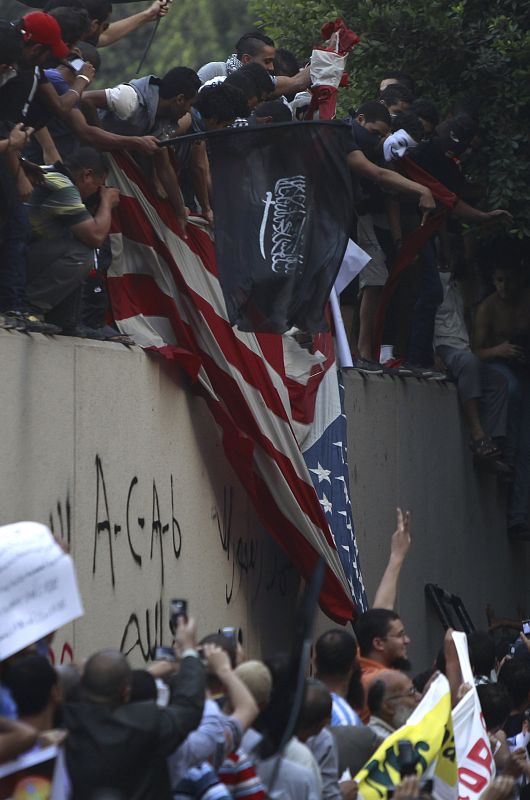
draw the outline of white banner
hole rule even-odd
[[[452,712],[458,773],[459,800],[478,800],[495,775],[495,766],[488,735],[486,729],[470,663],[466,634],[459,632],[453,632],[453,637],[459,658],[463,681],[472,687],[461,699]]]
[[[0,661],[36,642],[62,626],[84,614],[72,559],[59,546],[46,526],[33,522],[22,522],[0,527]]]

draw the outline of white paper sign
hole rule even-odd
[[[0,661],[37,641],[69,622],[84,614],[72,559],[63,552],[46,526],[33,522],[22,522],[0,527]]]
[[[334,287],[338,296],[349,285],[368,263],[371,259],[370,255],[360,248],[353,240],[349,239],[342,263],[335,281]]]

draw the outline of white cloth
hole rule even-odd
[[[290,761],[310,770],[313,774],[319,795],[322,793],[322,780],[318,764],[313,754],[309,748],[295,737],[288,742],[283,755]]]
[[[345,69],[346,56],[341,56],[337,53],[325,50],[313,50],[310,61],[310,68],[311,84],[313,87],[320,86],[329,86],[338,88]]]
[[[417,146],[417,142],[403,129],[400,129],[384,139],[383,146],[385,161],[389,162],[402,157],[411,149]]]
[[[0,75],[0,87],[4,86],[6,83],[17,75],[17,70],[12,67],[8,67],[4,73]]]
[[[212,78],[204,82],[199,89],[199,94],[202,89],[206,87],[218,85],[225,81],[227,76],[220,75]]]
[[[218,77],[226,78],[228,73],[227,70],[227,65],[225,61],[221,61],[217,62],[210,62],[202,66],[197,73],[199,78],[203,84]]]
[[[375,715],[371,715],[369,722],[367,727],[374,731],[377,735],[384,739],[385,739],[396,730],[386,722],[380,718]]]
[[[434,347],[445,346],[460,350],[470,350],[469,336],[465,323],[463,301],[459,290],[450,272],[439,272],[444,294],[444,299],[437,311],[435,319]]]
[[[138,95],[134,88],[128,84],[121,84],[116,87],[105,89],[105,93],[108,109],[117,116],[120,120],[127,120],[138,108],[140,104],[140,100]]]

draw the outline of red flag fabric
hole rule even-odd
[[[400,164],[406,177],[430,189],[435,200],[442,204],[443,208],[428,218],[424,224],[406,237],[394,263],[380,298],[374,323],[373,350],[375,359],[379,360],[380,351],[383,339],[384,325],[389,306],[402,274],[414,261],[431,236],[440,228],[446,217],[447,213],[458,201],[458,197],[411,159],[406,156],[400,160]]]

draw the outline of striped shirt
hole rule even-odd
[[[359,726],[363,724],[358,714],[351,707],[344,698],[341,697],[337,694],[332,692],[332,709],[331,726],[335,727],[340,726]]]
[[[238,749],[227,757],[218,772],[219,779],[227,786],[233,798],[248,800],[266,800],[267,796],[265,788],[257,774],[254,764],[244,750]]]
[[[35,188],[26,206],[34,238],[59,239],[72,236],[69,230],[70,227],[90,219],[91,215],[84,204],[78,189],[70,178],[61,172],[43,169],[44,175],[44,182]]]

